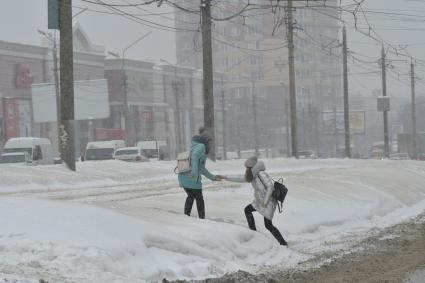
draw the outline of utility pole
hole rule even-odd
[[[312,104],[310,100],[309,99],[308,108],[308,117],[309,125],[308,130],[309,140],[308,138],[309,144],[309,148],[314,149],[312,148],[316,148],[316,154],[317,152],[317,148],[314,146],[316,145],[314,141],[315,141],[314,122],[315,121]]]
[[[286,154],[288,158],[291,157],[291,139],[289,134],[290,132],[290,115],[289,94],[288,89],[285,84],[281,81],[280,84],[282,87],[284,94],[284,108],[285,118],[284,116],[285,122],[285,128],[286,148]]]
[[[383,112],[384,128],[384,153],[386,158],[389,158],[389,151],[390,153],[389,147],[389,143],[388,122],[388,111],[384,110]],[[385,52],[384,47],[382,47],[381,52],[381,63],[382,81],[382,85],[383,97],[387,96],[386,89],[386,69]]]
[[[193,81],[193,76],[191,76],[189,80],[190,96],[190,127],[189,129],[192,134],[195,132],[195,127],[194,110],[194,98]]]
[[[227,160],[227,146],[226,123],[226,117],[225,100],[225,96],[224,87],[223,76],[221,79],[221,89],[222,115],[222,125],[223,143],[223,159],[226,160]]]
[[[349,109],[348,83],[348,78],[347,55],[347,44],[346,29],[344,25],[343,30],[343,71],[344,79],[343,77],[344,89],[344,117],[345,139],[345,157],[347,158],[351,158],[351,149],[350,132]]]
[[[301,109],[301,121],[302,129],[302,141],[301,139],[303,149],[304,151],[307,147],[306,143],[307,137],[307,121],[306,116],[305,109],[303,106]]]
[[[133,136],[134,130],[132,119],[130,119],[130,108],[128,102],[128,76],[125,70],[125,55],[128,50],[129,49],[141,41],[153,32],[148,32],[137,39],[126,47],[123,49],[121,57],[121,69],[123,84],[123,90],[124,94],[123,99],[123,103],[125,127],[124,126],[126,142],[129,147],[130,142],[136,142],[132,139],[136,138]]]
[[[130,147],[130,140],[131,142],[130,133],[131,129],[130,124],[129,112],[130,112],[128,104],[128,77],[126,72],[124,69],[124,58],[122,58],[122,66],[121,70],[123,89],[123,103],[124,121],[125,141],[128,147],[129,145]]]
[[[320,156],[321,154],[321,144],[319,130],[320,132],[319,125],[320,115],[319,108],[315,107],[314,110],[314,119],[313,117],[314,125],[315,130],[314,128],[315,135],[314,133],[315,139],[314,137],[315,142],[315,146],[317,155]]]
[[[175,113],[176,128],[177,136],[177,153],[181,152],[182,150],[182,133],[183,127],[181,127],[180,112],[180,107],[179,98],[180,100],[179,93],[179,89],[180,85],[178,81],[177,82],[176,70],[176,66],[174,66],[175,73],[174,78],[174,80],[172,84],[174,90],[175,102],[175,108],[176,106]]]
[[[287,157],[291,157],[291,139],[289,134],[290,130],[290,109],[289,100],[286,96],[285,98],[285,110],[286,116],[285,114],[286,132],[286,143]]]
[[[74,99],[73,76],[73,40],[72,17],[72,0],[61,0],[59,8],[60,42],[60,87],[61,93],[60,106],[60,134],[59,134],[61,145],[60,149],[62,158],[70,170],[76,171],[74,147]]]
[[[417,159],[417,143],[416,138],[417,134],[416,121],[416,107],[415,86],[415,74],[413,61],[412,59],[411,66],[411,100],[412,106],[411,104],[412,110],[411,108],[412,122],[412,146],[413,154],[412,159]]]
[[[58,61],[57,50],[56,37],[54,34],[53,39],[53,47],[52,51],[53,55],[53,64],[54,80],[55,88],[57,116],[57,127],[58,147],[59,152],[61,147],[60,132],[60,109],[61,105],[60,100],[60,96],[59,75],[59,70]]]
[[[53,35],[50,33],[45,32],[41,30],[38,30],[38,34],[39,33],[52,43],[52,48],[53,70],[52,68],[53,74],[55,90],[56,112],[57,137],[57,141],[58,151],[60,151],[61,146],[60,137],[59,139],[60,133],[60,98],[59,77],[59,71],[58,60],[57,51],[56,30]]]
[[[333,123],[334,129],[335,147],[335,157],[338,157],[339,147],[338,134],[338,124],[336,103],[337,103],[336,95],[333,90],[333,92],[330,95],[332,96],[333,110]]]
[[[210,151],[209,156],[212,160],[216,161],[215,148],[215,138],[214,115],[214,107],[213,84],[213,72],[212,51],[211,20],[211,0],[201,0],[202,28],[202,36],[203,58],[203,89],[204,111],[204,126],[210,135],[211,137]]]
[[[172,157],[171,156],[171,148],[170,131],[170,127],[169,125],[170,121],[168,113],[168,106],[167,89],[166,78],[164,72],[162,76],[163,96],[163,100],[165,104],[164,111],[165,129],[166,137],[166,141],[168,158]]]
[[[289,74],[290,105],[291,127],[291,142],[292,156],[298,158],[298,150],[297,127],[296,97],[295,71],[294,45],[293,32],[294,28],[293,17],[293,0],[287,0],[288,2],[287,9],[288,17],[288,22],[287,26],[288,28],[287,32],[288,50]]]
[[[257,106],[257,99],[255,91],[255,81],[253,80],[251,80],[252,84],[252,91],[251,89],[252,95],[252,109],[254,121],[254,136],[255,156],[259,157],[259,136],[258,138],[259,133],[258,129]]]

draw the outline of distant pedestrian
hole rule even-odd
[[[205,206],[202,191],[202,175],[213,181],[220,181],[225,177],[218,175],[214,175],[207,170],[205,166],[211,139],[208,133],[202,128],[200,128],[200,134],[193,137],[191,147],[190,159],[191,165],[191,171],[178,174],[178,178],[180,187],[183,187],[187,195],[184,208],[184,213],[189,216],[190,216],[194,201],[196,200],[197,209],[199,218],[204,219],[205,217]]]
[[[237,177],[233,176],[225,176],[226,180],[234,182],[250,182],[254,190],[254,199],[252,203],[245,207],[245,215],[250,229],[256,231],[255,221],[252,213],[256,211],[263,216],[266,229],[270,231],[271,233],[281,245],[287,246],[287,243],[277,228],[273,225],[272,221],[277,205],[277,201],[272,196],[274,188],[274,183],[270,176],[265,171],[265,166],[262,161],[258,161],[257,157],[253,156],[245,161],[246,172],[244,176]]]

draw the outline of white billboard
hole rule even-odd
[[[335,135],[335,130],[338,135],[343,135],[345,131],[344,116],[344,112],[340,111],[332,112],[334,111],[325,111],[322,113],[323,125],[323,132],[327,135]],[[350,130],[350,134],[355,135],[365,135],[365,123],[366,125],[365,116],[365,111],[349,111]]]
[[[108,118],[110,114],[108,93],[107,80],[103,79],[98,80],[74,81],[74,110],[75,120],[99,119]],[[34,122],[40,123],[51,122],[56,122],[57,118],[55,84],[32,84],[32,94],[33,116]]]

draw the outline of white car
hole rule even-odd
[[[408,160],[410,159],[408,153],[392,153],[394,154],[390,154],[390,160]]]
[[[114,158],[114,152],[117,150],[126,146],[124,140],[113,140],[109,141],[97,141],[89,142],[87,145],[84,160],[88,161],[109,160]]]
[[[299,159],[316,159],[317,157],[316,153],[314,152],[316,151],[310,150],[303,150],[298,152]]]
[[[16,138],[12,138],[7,141],[2,151],[2,155],[12,153],[28,153],[29,158],[32,162],[33,165],[50,165],[55,163],[55,159],[57,159],[57,155],[54,151],[51,143],[49,139],[44,138],[28,137],[20,137]]]
[[[137,162],[144,162],[149,161],[142,149],[138,147],[126,147],[124,148],[120,148],[115,151],[113,158],[116,160],[130,161]]]
[[[33,161],[31,160],[30,155],[26,152],[15,152],[11,153],[5,153],[1,155],[0,156],[0,164],[16,164],[27,165],[33,165]]]

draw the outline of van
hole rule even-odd
[[[51,143],[49,139],[45,138],[25,137],[21,137],[17,138],[12,138],[7,141],[2,151],[2,154],[16,153],[20,153],[24,152],[28,153],[30,160],[28,161],[35,165],[47,165],[54,164],[57,156],[54,151]]]
[[[146,141],[140,141],[136,143],[136,147],[141,148],[148,158],[157,159],[162,160],[166,158],[165,145],[166,147],[166,141],[156,140],[148,140]]]
[[[84,160],[108,160],[113,159],[114,154],[117,149],[121,148],[126,147],[125,142],[124,140],[113,140],[109,141],[97,141],[89,142],[86,147],[85,156]]]
[[[12,153],[5,153],[0,155],[0,164],[11,164],[18,165],[16,164],[23,165],[33,165],[33,163],[28,153],[26,152],[16,152]]]

